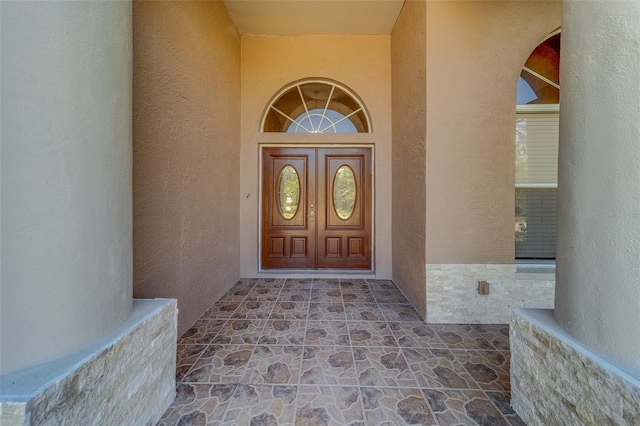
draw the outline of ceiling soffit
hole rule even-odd
[[[391,34],[396,21],[404,3],[404,0],[224,0],[227,9],[240,33],[251,35],[337,35],[341,34],[358,35]]]

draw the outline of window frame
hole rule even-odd
[[[265,125],[269,115],[272,110],[281,115],[291,122],[290,126],[294,124],[300,117],[292,117],[280,110],[275,106],[282,96],[297,88],[300,98],[300,104],[296,109],[304,108],[302,114],[308,114],[309,110],[301,90],[301,86],[308,84],[323,84],[332,86],[325,110],[335,111],[344,116],[340,121],[346,119],[352,122],[357,130],[359,128],[350,117],[357,114],[361,111],[364,117],[364,121],[365,131],[356,133],[373,133],[373,128],[371,118],[365,104],[359,96],[352,90],[343,84],[337,81],[325,78],[306,78],[289,83],[284,86],[273,95],[264,109],[260,123],[259,133],[287,133],[288,128],[277,131],[265,131]],[[329,108],[332,96],[336,88],[340,90],[350,97],[356,104],[358,108],[345,114],[343,111]],[[326,128],[334,127],[337,122],[331,124]],[[332,134],[339,134],[339,132],[326,132]],[[324,133],[307,131],[306,133]]]
[[[559,114],[560,110],[560,104],[527,104],[525,105],[516,105],[516,122],[521,114]],[[556,183],[522,183],[514,182],[514,189],[554,189],[557,201],[557,189],[558,185],[556,176]],[[542,263],[555,262],[558,253],[554,253],[556,257],[552,258],[542,258],[518,257],[516,252],[517,242],[514,238],[514,258],[517,263],[529,263],[533,261]],[[556,162],[557,160],[557,152],[556,154]]]

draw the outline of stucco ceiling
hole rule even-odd
[[[391,34],[405,0],[224,0],[227,9],[240,33],[261,35],[344,34]]]

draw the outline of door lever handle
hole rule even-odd
[[[315,212],[314,211],[310,211],[308,215],[306,216],[311,216],[311,217],[315,216]]]

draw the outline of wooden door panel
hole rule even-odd
[[[267,239],[268,252],[267,256],[271,258],[284,257],[284,252],[285,240],[283,236],[272,236]]]
[[[291,236],[290,238],[291,244],[291,248],[290,252],[292,258],[309,258],[309,244],[307,236]]]
[[[325,258],[333,258],[342,259],[342,236],[334,236],[332,237],[326,237],[324,247],[325,248],[324,255]]]
[[[365,249],[365,239],[361,237],[349,237],[347,247],[348,247],[347,258],[352,259],[357,259],[361,260],[366,258]]]
[[[348,269],[371,269],[371,154],[370,149],[364,148],[332,149],[318,149],[318,180],[317,184],[318,204],[317,222],[318,226],[318,259],[317,268]],[[349,216],[343,211],[342,218],[339,213],[339,201],[340,191],[335,191],[337,173],[342,167],[350,169],[353,179],[353,188],[355,195],[352,205],[347,209]]]
[[[316,232],[315,217],[309,215],[309,205],[315,202],[315,170],[316,166],[315,149],[267,148],[263,150],[262,215],[262,268],[298,268],[303,269],[315,267]],[[283,194],[281,184],[282,171],[288,167],[293,168],[297,174],[298,182],[298,202],[285,207],[282,201],[291,194]],[[285,217],[285,210],[290,206],[292,217]]]

